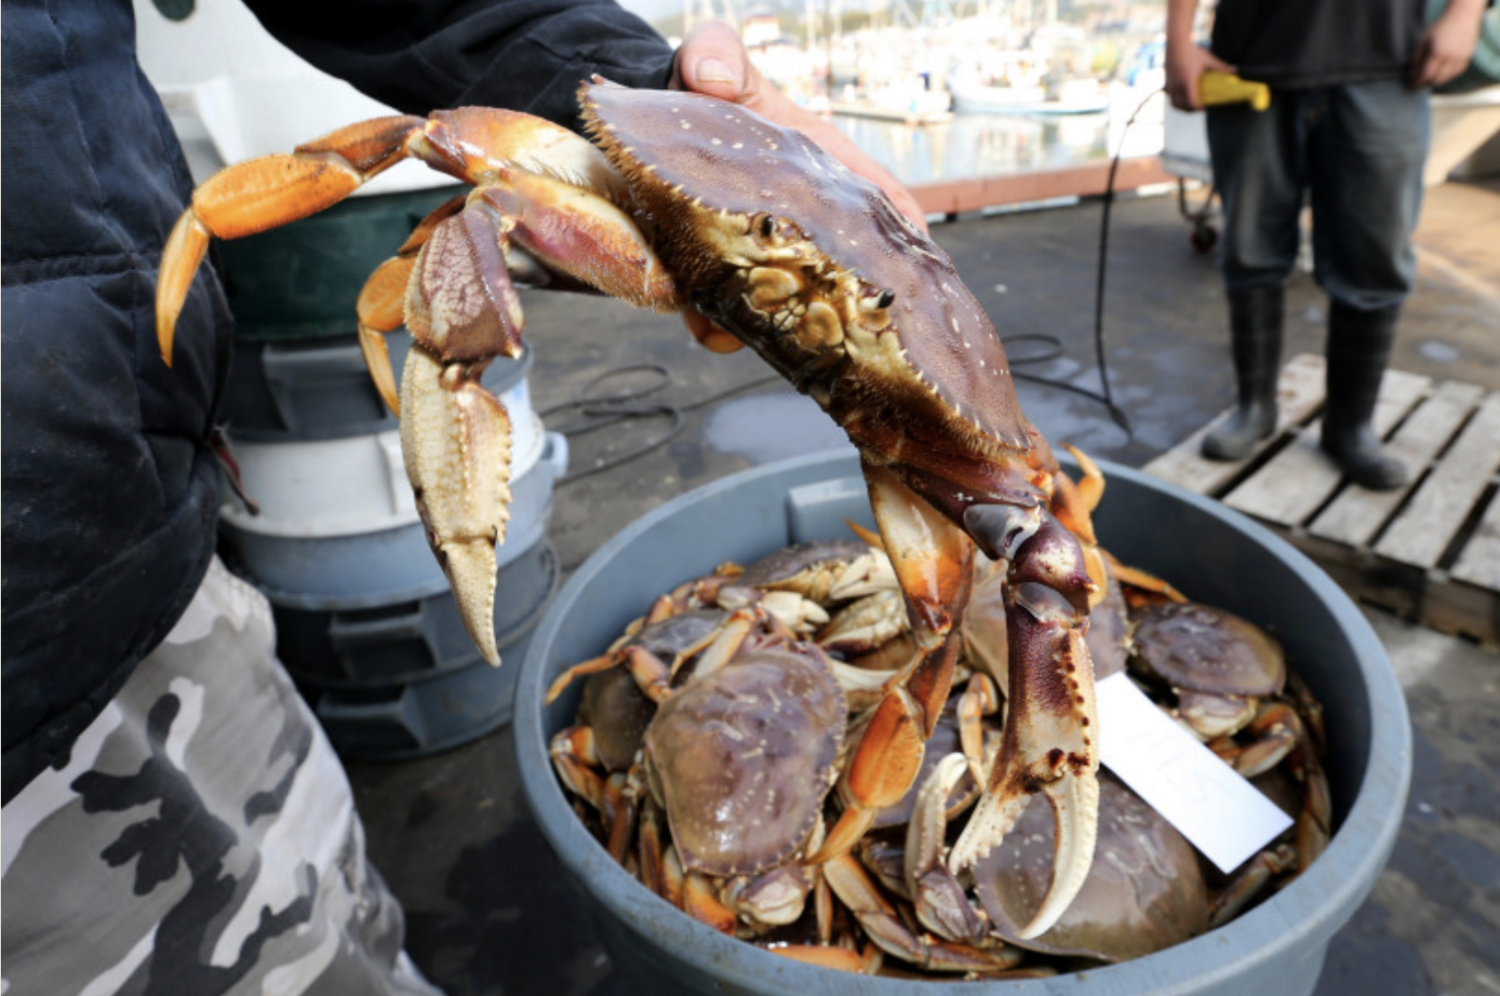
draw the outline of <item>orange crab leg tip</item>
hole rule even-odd
[[[385,404],[395,417],[400,418],[400,401],[385,334],[360,322],[356,326],[361,353],[374,386]]]
[[[871,547],[884,551],[884,540],[880,534],[850,519],[846,519],[845,524],[857,537]]]
[[[809,864],[820,865],[844,857],[855,847],[873,825],[877,809],[851,806],[844,810],[818,850],[806,860]]]
[[[176,324],[194,277],[206,253],[212,234],[190,208],[181,215],[170,233],[163,252],[156,294],[156,319],[158,344],[164,362],[171,367]]]
[[[830,945],[798,944],[769,945],[766,949],[774,953],[807,964],[864,975],[866,968],[865,962],[859,953],[846,948]]]
[[[552,705],[576,678],[598,673],[618,665],[619,659],[614,653],[607,653],[569,668],[556,678],[549,687],[544,699],[544,705]]]
[[[1189,600],[1183,593],[1170,583],[1145,571],[1122,564],[1110,555],[1107,560],[1120,583],[1165,596],[1171,600],[1180,603],[1185,603]]]
[[[1078,464],[1083,478],[1078,483],[1078,487],[1089,501],[1089,509],[1096,507],[1105,487],[1104,475],[1092,458],[1072,444],[1064,444],[1067,451]]]

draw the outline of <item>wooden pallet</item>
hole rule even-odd
[[[1281,420],[1275,433],[1244,461],[1220,462],[1202,458],[1199,447],[1212,422],[1145,466],[1148,472],[1202,494],[1213,496],[1269,526],[1313,559],[1354,597],[1430,627],[1500,649],[1500,407],[1500,393],[1469,384],[1388,370],[1373,420],[1389,451],[1402,458],[1413,471],[1411,485],[1397,491],[1377,492],[1347,483],[1317,446],[1324,391],[1324,358],[1302,353],[1283,368],[1278,386]]]

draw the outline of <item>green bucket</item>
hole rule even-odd
[[[354,197],[301,221],[252,236],[216,243],[218,265],[240,339],[264,342],[284,342],[350,335],[356,331],[355,306],[360,290],[377,267],[395,254],[426,214],[465,189],[459,185],[390,194]]]

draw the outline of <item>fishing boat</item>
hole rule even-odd
[[[1065,81],[1054,89],[1042,85],[1024,86],[986,84],[955,77],[948,82],[954,110],[964,113],[1022,114],[1033,115],[1069,115],[1099,113],[1109,110],[1109,95],[1096,79],[1081,79]]]

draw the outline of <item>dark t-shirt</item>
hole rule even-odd
[[[1242,77],[1290,88],[1406,77],[1425,24],[1425,0],[1220,0],[1216,9],[1211,48],[1216,55],[1235,66]]]

